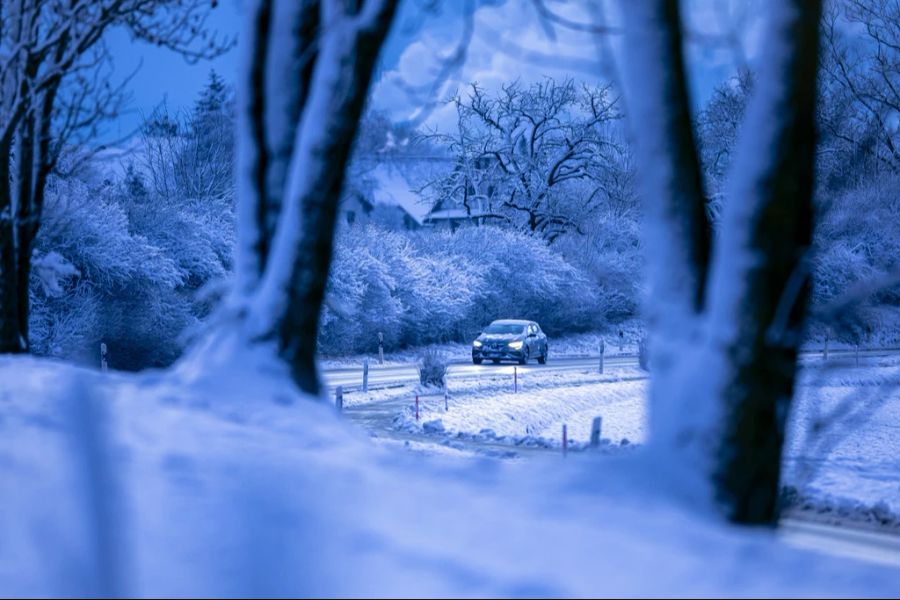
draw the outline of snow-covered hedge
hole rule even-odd
[[[230,266],[231,210],[226,204],[215,207],[183,201],[171,206],[154,196],[136,191],[134,181],[117,184],[104,180],[71,178],[53,180],[48,192],[42,225],[36,242],[31,287],[31,345],[35,354],[66,358],[89,364],[99,363],[99,344],[104,341],[109,349],[109,362],[112,367],[128,369],[167,365],[179,356],[184,346],[184,333],[199,322],[208,309],[195,293],[202,285],[225,276]]]
[[[328,355],[377,350],[377,333],[384,332],[386,346],[394,349],[423,343],[468,340],[490,321],[500,318],[536,319],[549,334],[585,331],[602,325],[614,311],[602,283],[569,262],[540,238],[497,227],[470,227],[451,233],[432,232],[406,233],[387,231],[370,226],[344,229],[338,237],[319,338],[320,350]]]

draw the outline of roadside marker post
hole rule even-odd
[[[444,391],[444,398],[445,412],[448,412],[448,391],[446,386],[445,384]]]
[[[108,353],[107,346],[105,342],[101,342],[100,347],[101,369],[104,373],[108,370],[108,366],[107,359]]]
[[[565,458],[567,454],[567,425],[563,423],[562,428],[562,453]]]
[[[341,413],[343,408],[343,386],[338,385],[335,390],[335,406],[338,413]]]
[[[368,383],[369,365],[369,361],[368,357],[365,357],[363,365],[363,392],[368,392]]]
[[[593,419],[591,431],[590,445],[593,447],[598,447],[600,443],[601,430],[602,426],[602,417],[598,416]]]
[[[517,393],[517,367],[514,367],[514,393]]]
[[[416,394],[415,401],[415,415],[417,423],[420,419],[419,410],[419,396],[420,395]]]
[[[601,336],[600,341],[600,346],[599,369],[599,373],[602,374],[604,373],[604,363],[605,345],[605,341]]]
[[[383,348],[384,341],[384,337],[383,332],[379,332],[378,335],[379,359],[379,364],[383,366],[384,358],[384,346]]]

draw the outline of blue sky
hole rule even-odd
[[[591,40],[573,32],[561,31],[553,39],[535,16],[532,0],[480,0],[474,37],[469,49],[467,62],[456,79],[447,83],[441,93],[446,98],[460,86],[474,80],[490,88],[504,81],[537,79],[546,75],[557,77],[569,76],[595,82],[602,80],[596,47]],[[239,45],[215,60],[190,64],[182,57],[169,51],[131,40],[125,31],[111,31],[109,43],[116,61],[116,78],[122,79],[141,65],[130,84],[132,95],[127,111],[107,128],[106,139],[117,139],[136,129],[143,114],[165,101],[171,110],[189,109],[207,80],[210,69],[215,69],[225,80],[233,83],[241,61]],[[423,14],[422,9],[430,0],[404,0],[401,12],[382,54],[381,68],[375,78],[373,93],[375,105],[399,118],[407,117],[416,107],[394,82],[422,83],[430,81],[437,66],[436,56],[455,45],[462,29],[461,0],[444,0],[438,14]],[[697,99],[702,102],[714,85],[730,74],[735,66],[733,57],[721,48],[693,45],[690,53]],[[746,7],[751,0],[690,0],[687,4],[692,23],[698,30],[707,31],[716,28],[723,3]],[[223,36],[238,39],[243,25],[242,0],[224,0],[211,14],[209,24]],[[556,3],[551,0],[546,2],[577,19],[587,2]],[[755,44],[753,27],[745,27],[745,41],[752,57]],[[523,59],[516,51],[522,48],[533,49],[535,56]],[[431,120],[435,122],[450,119],[438,110]]]

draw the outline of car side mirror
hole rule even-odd
[[[537,337],[537,334],[532,332],[533,333],[529,333],[528,336],[530,338]]]

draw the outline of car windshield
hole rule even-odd
[[[483,332],[487,334],[522,334],[525,326],[516,324],[490,324]]]

